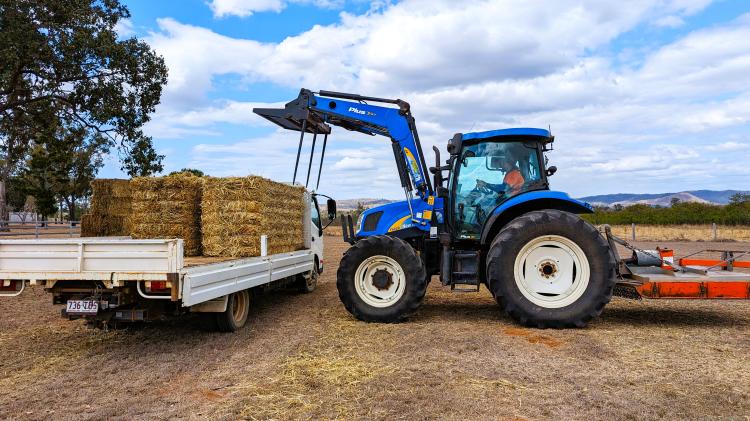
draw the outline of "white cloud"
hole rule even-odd
[[[677,28],[685,24],[685,20],[680,17],[675,15],[668,15],[658,19],[653,23],[657,26],[662,27],[673,28]]]
[[[213,0],[209,2],[209,6],[213,12],[214,16],[219,17],[223,17],[229,15],[233,15],[243,17],[249,16],[256,12],[263,12],[267,11],[280,12],[285,6],[285,2],[281,0]]]
[[[128,38],[134,35],[135,31],[134,26],[131,19],[120,19],[115,26],[114,29],[117,34],[120,38]]]
[[[163,56],[169,70],[169,80],[162,100],[172,108],[188,108],[200,105],[205,99],[205,95],[212,87],[212,80],[215,75],[238,74],[250,77],[254,74],[260,61],[273,52],[273,46],[252,40],[237,39],[218,34],[208,29],[180,23],[170,18],[157,19],[160,31],[150,33],[147,39],[157,53]]]
[[[240,17],[246,17],[258,12],[280,12],[286,7],[288,3],[308,3],[320,7],[328,7],[326,8],[340,7],[344,0],[212,0],[207,2],[215,17],[223,17],[232,15]]]
[[[735,152],[742,151],[750,149],[750,141],[746,141],[745,143],[742,143],[734,141],[727,141],[714,145],[710,145],[705,148],[707,151],[726,152]]]

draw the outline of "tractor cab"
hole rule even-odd
[[[449,143],[448,150],[451,155],[449,166],[451,174],[448,180],[448,193],[453,199],[449,211],[454,238],[462,240],[478,240],[489,217],[496,208],[519,194],[531,191],[548,189],[547,176],[555,171],[545,171],[543,153],[554,139],[546,129],[518,128],[456,135]]]

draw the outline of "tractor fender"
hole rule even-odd
[[[493,210],[484,225],[481,236],[481,244],[485,245],[491,243],[496,234],[508,223],[515,218],[523,214],[533,211],[552,209],[564,211],[576,214],[593,213],[593,206],[585,202],[571,198],[567,193],[556,191],[541,190],[537,191],[531,191],[519,194],[499,205]]]

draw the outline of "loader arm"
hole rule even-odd
[[[331,131],[330,124],[370,135],[381,135],[391,139],[401,183],[408,197],[414,189],[422,200],[427,200],[434,192],[427,174],[426,167],[414,119],[411,114],[409,104],[403,100],[368,97],[352,94],[324,91],[316,93],[302,88],[298,97],[280,109],[254,108],[253,112],[286,129],[301,132],[300,147],[304,133],[329,135]],[[370,104],[366,102],[377,102],[397,105],[398,108]]]

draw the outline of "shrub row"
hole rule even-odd
[[[639,224],[664,225],[691,224],[709,224],[714,223],[722,225],[750,225],[750,202],[731,204],[724,206],[698,203],[682,202],[669,207],[660,208],[647,205],[634,205],[617,210],[610,208],[597,208],[595,214],[583,215],[584,219],[596,225],[603,224],[617,225],[634,223]]]

